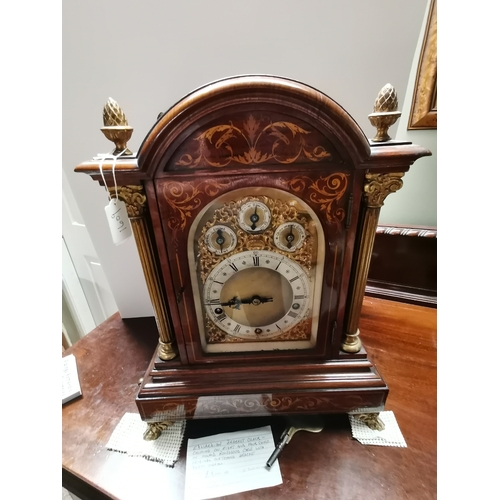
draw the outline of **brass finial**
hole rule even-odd
[[[133,154],[127,147],[127,143],[132,136],[133,128],[128,126],[128,123],[124,113],[118,104],[111,98],[109,98],[103,109],[103,119],[104,125],[101,129],[106,138],[115,144],[115,150],[111,153],[114,155],[128,156]]]
[[[378,95],[374,105],[374,112],[368,115],[370,122],[377,130],[377,135],[371,140],[374,142],[383,142],[388,141],[392,138],[388,134],[388,130],[397,120],[401,116],[401,112],[397,111],[398,105],[398,101],[396,92],[393,86],[388,83],[381,90]]]

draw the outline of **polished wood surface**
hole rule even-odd
[[[437,228],[433,227],[421,226],[379,225],[377,228],[365,294],[374,297],[432,307],[437,307]]]
[[[364,301],[360,325],[362,342],[371,359],[384,376],[390,390],[385,410],[393,410],[409,448],[364,446],[352,439],[347,414],[331,415],[324,430],[318,434],[298,432],[279,459],[283,482],[280,486],[247,492],[231,496],[234,500],[261,499],[385,499],[436,499],[436,309],[366,297]],[[172,468],[106,450],[106,444],[113,430],[125,412],[137,412],[135,401],[139,380],[144,374],[156,346],[158,335],[153,318],[123,320],[116,314],[65,352],[76,355],[83,396],[65,405],[62,411],[62,463],[63,485],[83,499],[113,498],[123,500],[163,496],[171,500],[182,499],[184,494],[185,443],[178,463]],[[276,440],[286,425],[283,416],[189,421],[186,430],[187,438],[271,424]]]

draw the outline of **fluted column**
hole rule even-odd
[[[125,202],[135,239],[146,282],[151,300],[159,333],[159,345],[158,354],[161,359],[166,361],[177,357],[177,352],[167,313],[166,302],[155,258],[148,227],[145,217],[147,206],[143,186],[118,186],[118,198]],[[116,195],[115,189],[111,188],[110,195]]]
[[[369,173],[365,174],[364,195],[364,205],[363,224],[360,243],[355,266],[355,274],[351,297],[346,331],[341,346],[343,351],[351,353],[359,352],[361,348],[361,342],[359,338],[359,322],[363,299],[365,292],[369,269],[380,212],[386,197],[391,193],[398,191],[402,186],[404,173]]]

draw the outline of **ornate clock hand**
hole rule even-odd
[[[273,302],[273,298],[271,297],[261,297],[257,295],[253,295],[250,299],[246,299],[242,300],[242,304],[249,304],[257,306],[263,303]]]
[[[241,305],[246,304],[254,305],[256,306],[265,303],[273,302],[273,297],[262,297],[255,295],[250,298],[246,299],[240,299],[236,296],[231,299],[227,302],[221,303],[220,306],[227,306],[231,308],[237,309],[239,310]]]
[[[217,235],[216,242],[220,247],[222,253],[223,250],[223,245],[225,241],[225,239],[223,236],[223,231],[220,229],[217,230]]]
[[[254,230],[256,229],[256,224],[259,220],[260,218],[258,214],[257,213],[257,207],[256,205],[254,213],[250,216],[250,221],[252,222],[251,229]]]
[[[224,303],[221,303],[221,306],[228,306],[231,308],[238,309],[239,311],[241,304],[242,304],[246,303],[244,302],[236,296]]]
[[[293,234],[293,225],[290,225],[290,230],[286,237],[287,243],[287,248],[291,248],[292,244],[293,240],[294,242],[295,237]]]

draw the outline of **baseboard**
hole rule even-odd
[[[414,227],[379,225],[377,229],[365,295],[369,296],[431,307],[437,307],[437,228],[412,226]]]

